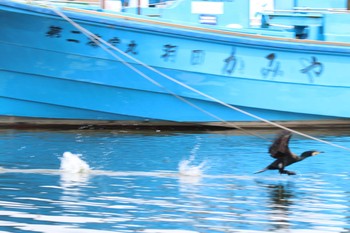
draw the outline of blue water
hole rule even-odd
[[[177,132],[155,131],[136,132],[120,131],[30,131],[0,130],[0,227],[0,232],[62,232],[66,233],[141,232],[153,233],[260,232],[350,232],[350,195],[349,174],[350,152],[294,135],[291,141],[291,148],[296,154],[311,149],[318,149],[326,152],[293,165],[288,169],[297,172],[296,176],[279,175],[275,170],[259,174],[253,174],[273,161],[266,152],[270,141],[277,132],[257,131],[265,140],[236,131],[206,132]],[[60,170],[63,153],[68,151],[74,154],[80,154],[81,160],[87,163],[91,170],[80,172],[72,172]],[[314,130],[306,133],[350,148],[350,131],[319,131]]]

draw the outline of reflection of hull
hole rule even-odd
[[[268,120],[303,125],[315,124],[344,123],[350,116],[350,108],[345,108],[345,101],[350,100],[350,81],[341,70],[350,61],[348,48],[325,45],[301,44],[300,42],[268,41],[264,38],[234,34],[227,36],[228,32],[214,34],[205,30],[189,31],[169,23],[156,28],[148,22],[128,21],[103,15],[67,12],[72,19],[77,20],[84,27],[115,44],[118,48],[184,84],[184,87],[136,63],[128,57],[124,59],[158,84],[155,85],[97,46],[68,23],[47,9],[4,1],[0,6],[0,49],[3,57],[0,62],[0,114],[3,119],[14,119],[29,122],[40,119],[48,124],[92,123],[96,124],[123,125],[128,124],[165,125],[198,123],[207,125],[214,124],[221,120],[246,125],[260,125],[256,119],[226,107],[199,93],[204,93],[226,103]],[[196,107],[188,104],[176,97],[184,98]],[[186,86],[196,89],[198,92],[191,91]]]

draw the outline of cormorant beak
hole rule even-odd
[[[322,151],[316,151],[312,153],[312,156],[319,155],[317,154],[324,153],[323,151]]]

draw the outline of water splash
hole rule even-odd
[[[206,164],[206,161],[204,161],[198,165],[191,165],[191,164],[195,159],[197,152],[200,148],[201,144],[201,139],[200,137],[196,137],[196,139],[197,143],[194,146],[190,153],[190,158],[186,160],[182,160],[179,164],[178,166],[179,174],[182,176],[201,177],[203,173],[205,164]]]
[[[191,165],[191,163],[195,160],[195,156],[193,155],[191,155],[189,159],[180,161],[180,162],[178,166],[179,174],[183,176],[195,176],[199,177],[203,175],[203,171],[205,170],[206,161],[204,161],[198,165]]]
[[[80,158],[81,154],[74,154],[70,152],[64,152],[61,161],[60,169],[61,173],[61,186],[65,188],[68,188],[76,186],[80,186],[87,183],[91,170],[88,164]]]
[[[74,173],[85,173],[90,171],[91,170],[88,164],[79,157],[82,155],[78,154],[74,154],[70,152],[64,152],[62,157],[61,160],[60,170],[65,172]]]
[[[191,192],[195,192],[196,190],[196,185],[200,184],[202,179],[203,173],[205,169],[205,166],[206,162],[204,161],[198,165],[192,165],[191,163],[195,160],[195,156],[191,155],[189,159],[183,160],[179,163],[178,167],[179,173],[179,190],[182,192],[186,193]]]

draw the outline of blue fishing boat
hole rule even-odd
[[[101,5],[87,5],[80,2],[73,3],[27,0],[21,1],[1,0],[0,5],[0,114],[2,125],[32,124],[37,125],[79,125],[88,124],[109,126],[128,125],[219,125],[231,127],[268,127],[272,121],[288,126],[344,126],[350,123],[350,109],[347,104],[350,99],[350,84],[348,64],[350,64],[350,34],[348,1],[342,0],[278,0],[272,1],[222,0],[218,1],[186,0],[169,1],[156,4],[152,2],[126,3],[110,0]]]

